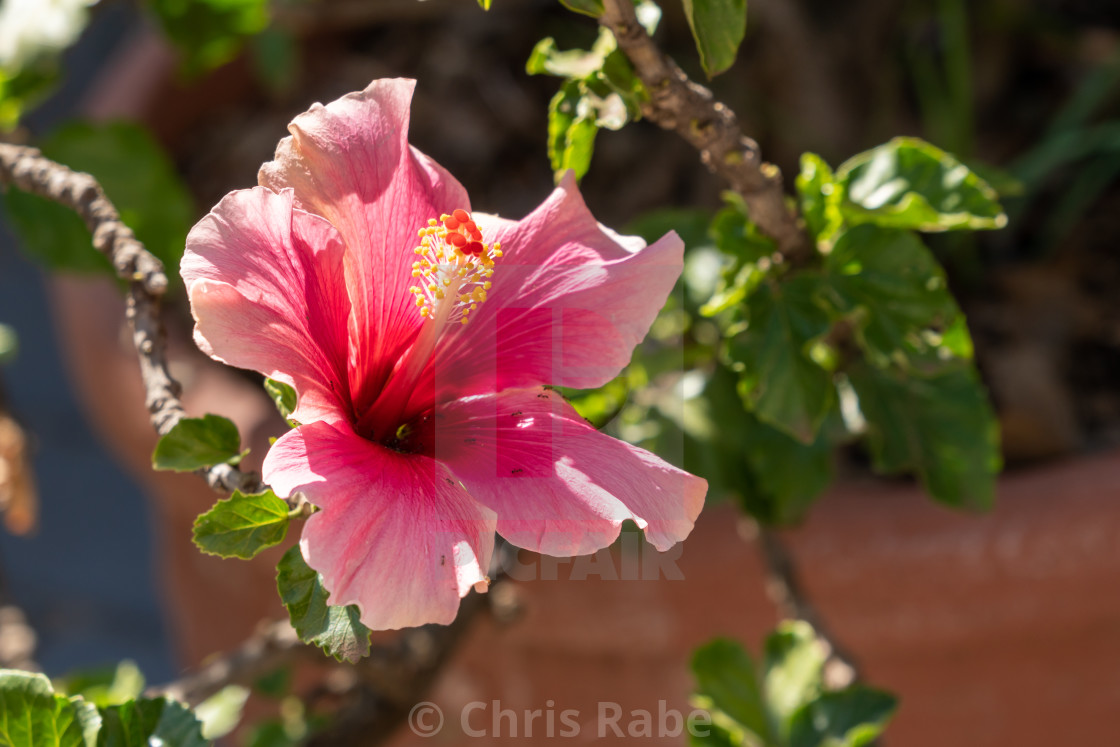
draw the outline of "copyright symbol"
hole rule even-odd
[[[411,710],[408,717],[408,724],[413,733],[420,737],[432,737],[442,729],[444,718],[442,711],[436,704],[427,701],[417,703]]]

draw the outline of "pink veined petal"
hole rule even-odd
[[[469,325],[448,331],[424,377],[415,387],[415,409],[421,408],[426,397],[440,401],[477,392],[550,384],[580,388],[598,387],[613,378],[629,361],[634,347],[643,339],[682,271],[684,243],[672,232],[648,247],[639,238],[615,236],[598,224],[585,206],[571,173],[539,208],[519,222],[475,214],[487,241],[500,241],[503,255],[497,262],[488,299],[473,312]]]
[[[304,425],[287,433],[271,447],[263,466],[264,479],[282,496],[300,490],[321,510],[307,520],[299,543],[307,564],[322,574],[333,605],[358,604],[363,622],[372,629],[394,629],[432,623],[449,624],[456,616],[460,598],[487,575],[494,544],[494,513],[474,501],[442,465],[429,457],[398,453],[358,437],[344,425],[333,426],[322,422]]]
[[[517,546],[552,555],[564,556],[591,553],[614,542],[623,519],[632,519],[645,530],[647,540],[662,551],[687,537],[702,507],[708,484],[704,480],[677,469],[647,451],[605,435],[592,428],[556,393],[541,388],[467,398],[442,405],[435,413],[434,456],[449,467],[477,501],[494,510],[498,517],[497,532]]]
[[[324,106],[319,104],[295,118],[289,127],[291,136],[280,141],[273,161],[263,164],[258,175],[259,184],[275,189],[294,188],[298,207],[325,217],[341,234],[347,247],[347,282],[354,311],[352,324],[354,362],[351,371],[355,405],[361,411],[377,397],[395,364],[414,337],[421,321],[408,288],[414,284],[411,271],[418,229],[431,219],[459,208],[470,210],[467,192],[447,171],[408,144],[409,112],[414,80],[375,80],[363,92],[350,94]]]
[[[343,276],[343,247],[336,231],[323,219],[294,208],[291,190],[277,194],[262,187],[230,193],[189,232],[181,268],[196,324],[194,337],[201,350],[232,366],[251,369],[293,385],[299,396],[296,420],[338,419],[350,410],[347,383],[347,321],[350,309]]]

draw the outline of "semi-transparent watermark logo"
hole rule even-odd
[[[653,738],[677,738],[687,733],[695,737],[710,737],[712,720],[708,711],[701,709],[685,711],[672,707],[664,700],[659,700],[653,709],[627,709],[617,702],[599,701],[593,711],[558,707],[553,700],[548,700],[541,709],[516,709],[503,706],[500,700],[468,702],[458,714],[457,730],[471,738],[510,738],[539,739],[588,737],[603,738],[611,736],[630,739]],[[432,702],[420,702],[412,708],[408,721],[413,732],[422,737],[433,737],[444,729],[446,722],[442,710]]]
[[[684,581],[684,575],[678,564],[684,550],[684,543],[678,543],[662,553],[645,541],[640,532],[623,532],[613,547],[604,548],[592,554],[572,557],[559,557],[511,552],[499,558],[500,570],[508,577],[516,581],[581,581],[590,580],[613,581]]]

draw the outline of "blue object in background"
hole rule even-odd
[[[17,360],[0,370],[10,407],[29,432],[40,501],[39,530],[32,537],[14,537],[0,529],[0,572],[9,600],[24,610],[39,639],[33,658],[52,676],[77,668],[112,664],[122,659],[135,660],[150,683],[166,681],[176,673],[157,596],[147,504],[139,488],[115,465],[89,429],[70,389],[59,353],[41,272],[22,257],[8,228],[0,224],[0,321],[16,329],[20,344]],[[63,89],[26,120],[32,132],[41,133],[73,113],[74,105],[105,59],[136,21],[132,8],[119,3],[100,12],[77,45],[67,55]]]

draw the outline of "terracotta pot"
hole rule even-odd
[[[900,695],[902,705],[883,743],[908,747],[1051,747],[1056,744],[1110,744],[1115,737],[1114,714],[1120,702],[1120,596],[1109,592],[1120,576],[1120,453],[1109,453],[1018,472],[1001,478],[997,509],[984,517],[957,513],[932,504],[915,485],[866,479],[840,484],[824,498],[804,527],[786,533],[807,589],[839,640],[858,657],[866,681]],[[684,578],[676,581],[627,580],[535,581],[518,584],[525,616],[511,626],[481,625],[447,671],[432,699],[445,710],[444,743],[473,743],[462,728],[461,713],[471,703],[466,726],[493,736],[495,702],[516,714],[523,731],[526,711],[571,709],[581,714],[581,740],[596,735],[599,703],[618,703],[625,715],[638,708],[657,714],[660,702],[685,713],[692,684],[688,663],[692,649],[714,636],[734,636],[756,653],[776,614],[763,593],[765,578],[754,547],[739,534],[736,509],[723,506],[706,510],[676,562]],[[395,744],[419,744],[424,741],[404,731]],[[509,741],[510,718],[503,716],[500,741]],[[626,567],[616,551],[615,573]],[[680,745],[680,736],[656,741]]]

